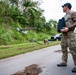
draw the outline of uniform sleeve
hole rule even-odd
[[[71,16],[73,21],[76,22],[76,12],[73,12]]]
[[[72,29],[73,31],[76,26],[76,12],[73,12],[71,16],[74,23],[72,23],[74,24],[70,26],[69,28],[70,32]]]

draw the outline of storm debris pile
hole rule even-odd
[[[20,73],[20,71],[12,75],[37,75],[42,72],[41,68],[40,67],[39,68],[37,64],[33,64],[27,67],[25,67],[24,71],[21,71]]]

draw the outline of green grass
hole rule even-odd
[[[13,56],[18,55],[20,54],[29,52],[37,50],[43,48],[55,45],[60,44],[60,42],[58,41],[54,41],[56,42],[52,42],[50,43],[45,45],[41,42],[38,42],[42,44],[39,44],[34,42],[32,43],[25,43],[13,45],[6,45],[0,46],[0,59],[1,59]]]

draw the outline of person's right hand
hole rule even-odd
[[[61,32],[68,32],[70,30],[68,29],[70,28],[66,27],[62,29],[61,28]]]

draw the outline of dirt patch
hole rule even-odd
[[[63,51],[59,50],[57,50],[53,52],[57,52],[61,53]],[[70,53],[70,51],[67,52]]]
[[[20,72],[20,71],[14,74],[11,75],[40,75],[38,74],[42,72],[42,71],[40,67],[39,68],[37,64],[33,64],[31,65],[27,67],[26,66],[24,70]]]
[[[53,51],[56,52],[63,52],[60,50],[55,50],[57,51]]]

